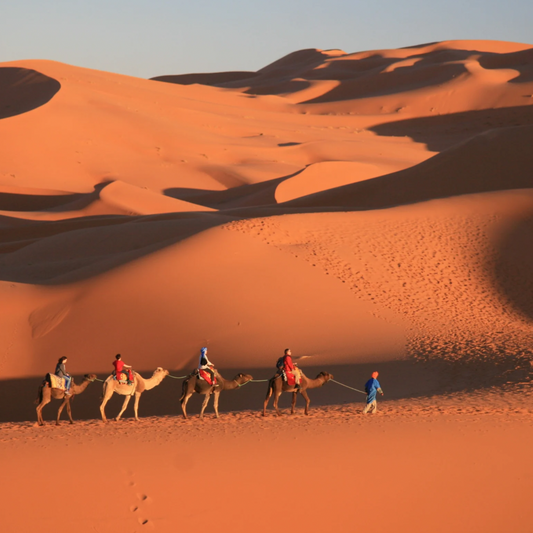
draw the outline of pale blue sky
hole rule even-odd
[[[288,53],[305,48],[339,48],[351,52],[380,48],[394,48],[450,39],[489,39],[533,43],[533,0],[407,0],[403,1],[375,0],[363,3],[355,0],[271,0],[260,2],[253,0],[52,0],[3,0],[0,12],[0,62],[24,59],[50,59],[80,66],[142,77],[173,74],[230,70],[256,70]]]

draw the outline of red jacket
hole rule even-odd
[[[112,363],[115,368],[116,375],[119,376],[122,371],[124,366],[124,362],[121,360],[116,360]]]
[[[285,355],[284,358],[284,368],[285,372],[290,371],[288,372],[293,372],[295,369],[294,362],[293,364],[292,359],[290,355]]]

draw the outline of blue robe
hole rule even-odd
[[[379,382],[376,378],[371,378],[366,382],[365,386],[365,390],[367,394],[367,400],[366,398],[367,404],[368,404],[376,400],[377,392],[381,387]]]

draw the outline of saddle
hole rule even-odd
[[[216,385],[217,381],[215,376],[214,382],[211,378],[211,374],[203,369],[199,369],[198,372],[198,377],[203,380],[207,382],[210,385]]]
[[[117,376],[114,372],[113,377],[113,378],[119,382],[119,384],[133,385],[133,381],[130,381],[127,373],[121,372],[119,376]]]
[[[287,372],[283,370],[282,371],[282,377],[284,381],[286,381],[289,386],[295,386],[295,385],[300,383],[301,379],[301,372],[297,367],[293,372],[289,371]]]
[[[58,389],[64,391],[65,391],[66,387],[65,386],[65,379],[54,374],[50,373],[46,375],[46,381],[48,381],[50,385],[51,388]]]

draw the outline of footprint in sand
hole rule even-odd
[[[155,524],[150,520],[146,516],[145,508],[146,504],[152,503],[152,499],[148,495],[143,493],[137,492],[135,495],[136,502],[130,506],[130,512],[135,514],[138,523],[143,526],[143,530],[155,529]],[[133,489],[138,485],[133,479],[128,482],[129,488]],[[131,477],[133,477],[134,473],[132,472],[127,474]]]

